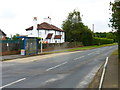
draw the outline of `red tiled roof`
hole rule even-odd
[[[53,34],[51,33],[49,33],[46,38],[47,39],[51,39],[51,38]]]
[[[49,24],[45,22],[44,22],[40,24],[37,24],[37,30],[43,30],[41,29],[48,30],[54,30],[63,32],[65,31],[53,25]],[[32,26],[28,28],[27,27],[26,31],[31,30],[33,30],[33,26]]]
[[[63,35],[55,35],[54,39],[61,39],[61,36]]]

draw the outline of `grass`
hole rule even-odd
[[[112,43],[114,44],[109,44],[101,45],[97,46],[99,45],[89,46],[87,46],[76,48],[65,50],[58,51],[50,52],[45,52],[44,54],[44,52],[39,54],[39,55],[43,55],[55,53],[67,52],[78,51],[83,50],[87,50],[97,48],[108,46],[118,45],[116,44],[118,43]]]
[[[114,44],[109,44],[101,45],[97,46],[99,45],[89,46],[88,46],[76,48],[65,50],[52,52],[46,53],[42,53],[45,54],[58,53],[65,52],[78,51],[83,50],[87,50],[97,48],[108,46],[118,45],[116,44],[118,43],[112,43]]]
[[[87,50],[97,48],[108,46],[118,45],[116,44],[118,43],[113,43],[115,44],[111,44],[99,45],[100,46],[96,45],[92,46],[88,46],[77,48],[66,50],[69,51],[74,51],[83,50]]]
[[[114,55],[118,55],[118,50],[116,50],[111,54]]]

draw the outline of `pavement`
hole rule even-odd
[[[21,54],[18,54],[14,55],[6,55],[1,57],[0,60],[8,60],[20,58],[28,57],[29,56],[19,55]],[[71,49],[73,48],[68,48],[66,49],[60,49],[56,50],[44,51],[43,53],[50,53],[58,51],[69,50],[67,49]],[[41,52],[38,52],[38,55],[42,53]]]
[[[118,55],[110,55],[109,57],[107,66],[103,81],[102,85],[102,89],[100,90],[105,90],[107,89],[110,90],[108,89],[113,90],[120,90],[120,81],[119,77],[120,69],[120,61],[118,61]],[[94,78],[91,83],[90,83],[88,88],[99,88],[100,80],[102,75],[104,64],[103,64],[96,74]]]
[[[118,86],[120,90],[119,84],[120,82],[117,80],[119,80],[118,77],[118,71],[119,73],[118,69],[119,71],[118,67],[119,63],[118,60],[118,56],[117,55],[113,55],[109,57],[108,65],[106,71],[104,79],[102,88],[116,88],[117,90]]]
[[[112,53],[113,51],[117,49],[117,46],[107,46],[109,47],[105,47],[94,49],[82,51],[68,52],[59,53],[55,54],[41,55],[31,57],[14,59],[9,61],[3,62],[2,63],[2,85],[0,88],[87,88],[88,85],[92,80],[96,73],[104,62],[105,62],[106,57],[109,57]]]

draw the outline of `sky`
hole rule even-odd
[[[33,25],[33,17],[37,17],[38,19],[38,24],[42,23],[43,22],[43,18],[47,18],[49,16],[51,19],[51,23],[56,26],[60,28],[62,27],[62,25],[63,21],[67,18],[68,14],[74,10],[75,9],[79,10],[81,14],[82,22],[86,25],[91,29],[92,29],[92,25],[94,24],[94,31],[97,32],[107,32],[111,31],[111,28],[108,27],[109,21],[110,16],[111,18],[109,7],[109,2],[114,0],[0,0],[0,29],[6,33],[9,38],[11,35],[15,35],[17,33],[21,35],[26,35],[26,33],[25,29]]]

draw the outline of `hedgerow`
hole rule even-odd
[[[112,39],[102,38],[94,37],[93,44],[96,45],[109,44],[115,43],[114,42],[114,40]]]

